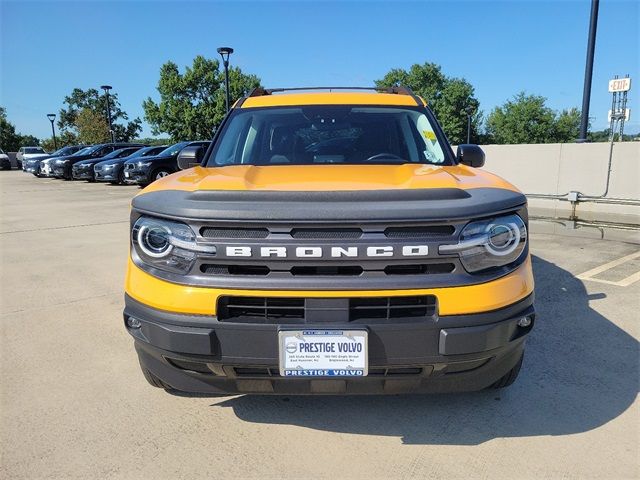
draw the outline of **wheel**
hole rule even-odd
[[[505,388],[513,384],[517,378],[521,369],[523,363],[524,351],[517,363],[510,371],[489,387],[491,389],[500,389]]]
[[[36,167],[35,171],[33,173],[34,176],[39,177],[41,176],[41,171],[39,163]]]
[[[155,171],[154,171],[152,175],[153,181],[155,181],[161,178],[163,178],[171,174],[171,172],[166,169],[159,169]]]
[[[150,385],[157,388],[161,388],[167,390],[171,390],[171,387],[165,383],[148,370],[145,367],[141,366],[142,373]]]
[[[21,170],[19,169],[22,169],[22,162],[17,160],[16,159],[17,169]]]
[[[115,184],[119,184],[121,185],[125,183],[124,172],[124,170],[120,170],[117,177],[117,182],[112,182]]]

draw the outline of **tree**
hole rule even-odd
[[[213,128],[220,124],[226,113],[225,105],[224,72],[220,67],[218,60],[197,56],[190,67],[186,67],[185,72],[181,74],[176,63],[169,61],[160,68],[160,77],[157,88],[161,99],[158,103],[149,98],[143,102],[145,117],[155,135],[163,133],[168,134],[173,141],[186,140],[199,140],[211,138]],[[238,67],[229,69],[230,94],[232,103],[253,88],[260,86],[260,80],[257,76],[245,74]]]
[[[65,97],[64,102],[66,108],[61,109],[59,113],[59,118],[57,123],[61,132],[68,131],[78,133],[77,117],[81,111],[86,110],[93,112],[97,116],[101,116],[105,119],[106,131],[108,133],[106,94],[100,92],[96,89],[91,88],[86,90],[78,88],[74,88],[71,94]],[[114,132],[115,140],[121,142],[127,142],[134,138],[143,129],[139,117],[129,122],[123,122],[129,118],[126,112],[121,107],[116,93],[109,94],[109,100],[112,119],[112,127]],[[108,140],[109,142],[111,137],[107,134]]]
[[[17,151],[20,147],[21,140],[20,135],[16,133],[14,125],[8,121],[6,114],[6,110],[4,107],[0,107],[0,146],[3,150],[8,152]]]
[[[554,137],[554,141],[558,143],[565,143],[575,141],[579,136],[580,131],[581,113],[577,108],[572,108],[567,110],[563,110],[557,117],[555,121]]]
[[[108,123],[104,116],[88,108],[80,110],[76,116],[75,121],[76,129],[78,133],[77,138],[80,143],[87,144],[94,144],[107,143],[110,141],[111,137],[109,132]]]
[[[23,135],[15,131],[15,126],[7,120],[6,111],[5,107],[0,107],[0,146],[4,151],[11,152],[15,152],[22,146],[37,146],[41,143],[38,138],[32,135]]]
[[[46,151],[53,152],[56,148],[56,143],[58,149],[69,145],[73,145],[78,144],[78,140],[76,134],[68,130],[66,131],[61,131],[56,134],[56,141],[55,143],[53,137],[50,137],[41,141],[41,145]]]
[[[392,69],[381,79],[375,82],[377,87],[404,86],[411,88],[413,92],[425,99],[430,107],[434,112],[450,141],[455,144],[466,143],[468,115],[471,115],[471,141],[476,143],[482,114],[479,109],[479,102],[474,96],[474,87],[464,79],[449,77],[442,73],[440,66],[434,63],[424,63],[423,65],[417,64],[412,65],[408,71],[403,69]]]

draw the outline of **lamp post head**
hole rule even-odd
[[[54,119],[55,121],[56,115],[57,114],[51,113],[49,114],[47,114],[47,119],[48,117],[49,121],[53,123]]]
[[[106,91],[111,90],[112,88],[112,86],[108,85],[102,85],[100,88]]]
[[[217,48],[217,51],[221,56],[224,62],[228,62],[229,57],[234,51],[234,49],[230,47],[221,47]]]

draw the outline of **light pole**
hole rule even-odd
[[[473,111],[471,107],[466,107],[465,111],[467,118],[467,144],[470,144],[471,128],[471,124]]]
[[[234,52],[233,48],[229,47],[220,47],[216,50],[222,58],[224,67],[225,75],[225,80],[226,102],[226,111],[228,112],[230,108],[229,78],[228,72],[229,60],[229,56]]]
[[[55,132],[54,121],[56,117],[56,114],[52,113],[48,114],[47,113],[47,117],[51,123],[53,137],[54,145],[54,149],[57,150],[57,142]]]
[[[599,6],[599,0],[592,0],[591,5],[590,23],[589,30],[587,50],[585,73],[583,92],[583,98],[579,136],[577,142],[587,142],[587,135],[589,111],[590,103],[591,87],[593,72],[593,67],[598,16]]]
[[[114,133],[112,127],[112,120],[110,106],[110,97],[109,92],[112,88],[111,86],[107,85],[103,85],[99,88],[101,88],[105,91],[106,97],[107,110],[108,118],[109,130],[111,138],[111,143],[115,143]]]

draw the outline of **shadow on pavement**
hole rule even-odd
[[[546,261],[534,256],[538,318],[536,326],[528,341],[523,370],[516,384],[503,391],[488,391],[466,394],[426,396],[331,396],[317,397],[240,396],[213,405],[232,409],[237,417],[247,422],[294,425],[325,431],[401,437],[406,444],[479,444],[495,438],[548,435],[564,435],[583,432],[599,427],[620,415],[631,405],[637,395],[639,379],[638,342],[603,316],[589,307],[589,300],[601,299],[603,294],[588,295],[583,284],[568,272]]]

